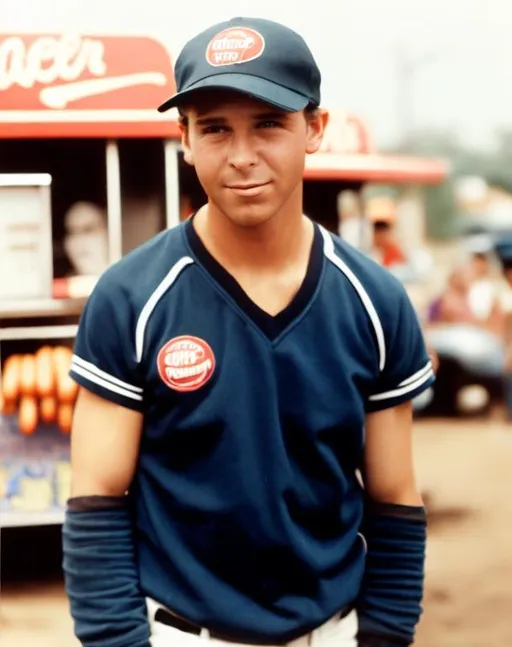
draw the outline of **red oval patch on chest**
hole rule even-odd
[[[174,338],[167,342],[158,353],[157,364],[159,374],[164,383],[173,390],[184,392],[197,390],[209,381],[215,369],[215,358],[212,350],[207,342],[197,337],[184,335]]]

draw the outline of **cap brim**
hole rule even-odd
[[[265,79],[245,74],[231,74],[216,75],[202,80],[194,84],[185,90],[175,95],[158,107],[158,112],[164,112],[170,109],[184,104],[200,91],[209,90],[229,90],[241,93],[288,112],[297,112],[304,109],[310,102],[308,98]]]

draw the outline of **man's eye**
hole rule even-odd
[[[272,120],[266,120],[258,123],[258,127],[261,128],[276,128],[280,126],[281,125],[278,121]]]
[[[223,133],[227,130],[225,126],[217,125],[213,126],[209,126],[204,128],[203,130],[203,134],[216,134]]]

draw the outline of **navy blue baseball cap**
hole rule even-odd
[[[234,90],[289,112],[299,111],[308,106],[317,107],[320,103],[321,74],[310,50],[303,38],[297,33],[284,25],[264,19],[250,18],[235,18],[215,25],[197,35],[184,46],[176,62],[175,69],[177,93],[158,108],[160,112],[179,106],[190,100],[193,94],[201,90]]]

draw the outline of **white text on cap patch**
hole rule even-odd
[[[215,35],[209,43],[206,52],[206,59],[209,64],[215,67],[238,64],[244,63],[258,58],[263,53],[265,46],[265,41],[262,35],[255,30],[243,27],[232,27],[224,30]]]

